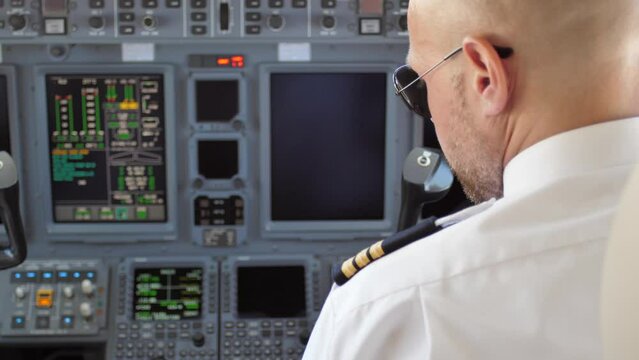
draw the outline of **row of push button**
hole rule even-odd
[[[49,316],[37,316],[35,322],[35,329],[40,329],[42,330],[50,328],[51,322]],[[26,318],[23,316],[12,316],[11,329],[25,329],[27,324]],[[74,316],[69,315],[65,315],[60,318],[59,328],[64,329],[72,329],[74,326]]]
[[[299,325],[299,326],[304,328],[308,326],[308,322],[302,319],[297,321],[295,320],[279,320],[273,321],[269,320],[255,321],[226,321],[223,326],[227,329],[231,329],[236,328],[240,329],[247,328],[256,328],[260,327],[264,329],[267,329],[272,327],[277,328],[282,328],[285,326],[288,328],[293,328]]]
[[[159,7],[160,0],[141,0],[141,4],[143,8],[151,9]],[[134,0],[119,0],[117,5],[121,8],[128,9],[134,8],[136,1]],[[182,4],[181,0],[165,0],[165,6],[168,8],[179,8]],[[191,7],[206,7],[206,1],[204,0],[191,0]],[[104,8],[104,0],[93,0],[91,7],[94,8]],[[101,3],[98,5],[93,7],[93,3]]]
[[[141,5],[143,8],[150,9],[158,8],[161,4],[161,0],[141,0]],[[124,9],[130,9],[135,8],[136,0],[118,0],[118,4],[119,8]],[[196,9],[202,9],[206,8],[208,4],[208,0],[190,0],[190,4],[191,8]],[[89,0],[89,7],[93,9],[101,9],[105,7],[105,0]],[[182,5],[182,0],[165,0],[164,4],[166,8],[180,8]]]
[[[284,0],[268,0],[268,6],[271,8],[284,8]],[[291,6],[294,8],[307,8],[307,0],[291,0]],[[261,0],[246,0],[245,3],[246,8],[259,8],[261,5]],[[332,7],[330,6],[323,6],[326,7]],[[332,0],[333,3],[336,0]],[[324,0],[323,3],[324,5]]]
[[[52,282],[56,281],[63,282],[68,282],[81,281],[86,279],[93,280],[98,276],[95,271],[60,270],[56,271],[51,270],[49,271],[16,271],[11,274],[11,283],[45,282]]]
[[[176,342],[167,342],[165,343],[160,341],[156,343],[130,342],[119,342],[116,346],[116,357],[120,359],[128,358],[129,359],[146,359],[159,357],[172,359],[178,355],[182,358],[188,357],[214,360],[218,358],[215,349],[187,350],[176,350]]]

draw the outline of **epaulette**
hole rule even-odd
[[[496,200],[491,198],[491,200],[463,210],[459,212],[449,216],[441,218],[431,217],[421,221],[414,226],[399,232],[364,249],[354,256],[346,260],[340,265],[335,265],[332,270],[332,275],[333,279],[337,285],[343,285],[356,275],[357,273],[376,260],[408,245],[416,241],[432,235],[445,228],[460,222],[486,210],[492,206]]]

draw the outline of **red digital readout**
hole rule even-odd
[[[235,55],[231,56],[221,56],[217,57],[217,66],[220,67],[244,68],[244,56],[240,55]]]

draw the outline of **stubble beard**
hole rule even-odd
[[[455,96],[452,102],[452,114],[450,120],[450,133],[454,136],[445,143],[444,151],[450,165],[461,184],[467,197],[476,204],[495,198],[501,198],[503,194],[503,166],[500,155],[492,148],[488,142],[481,138],[480,134],[473,125],[472,116],[468,109],[464,95],[464,85],[462,75],[456,75],[452,79],[455,92]]]

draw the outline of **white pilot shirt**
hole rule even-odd
[[[563,133],[542,141],[520,153],[507,165],[504,175],[504,197],[484,212],[386,256],[369,265],[341,287],[334,287],[324,306],[304,355],[305,360],[405,359],[436,360],[573,360],[602,359],[602,346],[599,331],[599,300],[603,256],[615,209],[619,202],[622,190],[633,168],[639,164],[639,117],[598,124]]]

